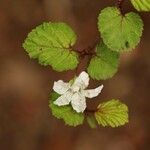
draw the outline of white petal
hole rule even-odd
[[[56,82],[54,82],[53,90],[59,94],[63,94],[70,88],[70,84],[68,83],[66,83],[61,80],[60,80]]]
[[[80,85],[74,84],[71,88],[73,92],[79,92],[79,91],[81,87]]]
[[[104,86],[102,85],[98,87],[97,88],[88,90],[84,90],[84,93],[85,97],[92,98],[98,96],[101,92]]]
[[[86,89],[84,88],[88,87],[89,83],[89,75],[84,71],[82,72],[81,72],[79,76],[76,78],[74,83],[72,87],[76,86],[75,87],[77,86],[82,89]]]
[[[55,105],[61,106],[68,105],[70,103],[71,99],[71,98],[73,95],[73,93],[69,91],[66,92],[66,93],[61,96],[55,101],[54,102]]]
[[[74,110],[79,113],[84,112],[84,111],[86,107],[86,100],[84,96],[79,93],[75,93],[72,97],[71,100],[71,104]]]

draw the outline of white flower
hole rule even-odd
[[[88,98],[92,98],[98,96],[98,95],[101,91],[103,87],[103,85],[100,86],[94,89],[84,90],[88,87],[89,83],[89,76],[84,70],[75,80],[73,83],[74,84],[68,83],[66,83],[61,80],[54,82],[53,90],[59,94],[61,95],[55,102],[54,100],[54,104],[60,106],[68,105],[70,102],[74,110],[78,112],[78,113],[83,112],[86,108],[86,97]]]

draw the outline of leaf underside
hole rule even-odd
[[[113,100],[115,99],[111,100],[107,102],[102,103],[98,106],[98,110],[99,111],[95,112],[95,117],[99,125],[101,125],[105,127],[108,126],[112,127],[116,127],[121,126],[127,123],[128,123],[128,107],[124,104],[119,101],[120,100]]]
[[[131,0],[131,2],[134,7],[137,11],[150,11],[150,0]]]

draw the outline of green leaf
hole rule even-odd
[[[131,2],[136,10],[141,11],[150,11],[150,0],[131,0]]]
[[[127,123],[128,123],[128,107],[124,104],[119,101],[120,100],[113,100],[115,99],[103,103],[98,106],[98,110],[99,111],[95,112],[95,117],[99,125],[101,125],[105,127],[107,126],[116,127],[121,126]]]
[[[128,51],[136,47],[140,41],[140,37],[142,36],[143,26],[143,22],[139,15],[133,12],[128,13],[123,16],[117,7],[108,7],[104,9],[103,9],[100,14],[98,20],[98,27],[104,42],[111,50],[120,52],[124,51]]]
[[[104,80],[110,78],[117,72],[119,63],[119,53],[112,51],[104,44],[102,43],[100,44],[98,44],[96,48],[96,56],[94,56],[91,60],[87,70],[88,70],[89,75],[94,79],[99,80]]]
[[[73,108],[69,105],[63,106],[58,106],[53,103],[60,95],[56,94],[58,93],[53,92],[51,95],[51,97],[50,101],[49,106],[52,112],[53,116],[54,116],[59,119],[63,119],[66,124],[70,126],[75,126],[73,127],[83,124],[84,118],[84,114],[82,113],[78,113],[72,109]]]
[[[31,58],[35,58],[39,60],[39,63],[46,66],[48,65],[52,66],[53,69],[57,71],[62,71],[71,70],[76,68],[78,63],[78,57],[77,53],[73,51],[71,47],[73,46],[76,41],[76,36],[72,29],[67,25],[64,23],[43,23],[43,24],[39,26],[34,29],[29,33],[27,38],[24,43],[23,46]]]
[[[87,122],[92,129],[93,127],[93,129],[97,127],[97,123],[95,117],[91,115],[89,116],[87,116]]]

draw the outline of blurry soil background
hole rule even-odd
[[[78,40],[76,46],[78,49],[82,49],[93,44],[99,35],[97,28],[97,17],[101,9],[107,6],[111,6],[115,4],[116,0],[109,0],[105,1],[101,0],[0,0],[0,150],[150,150],[150,39],[150,14],[146,13],[141,13],[145,26],[144,34],[141,42],[137,48],[131,53],[127,53],[122,56],[118,73],[111,79],[99,82],[93,81],[91,83],[91,88],[103,83],[105,86],[95,105],[102,101],[109,99],[116,98],[120,99],[129,106],[130,112],[130,123],[122,127],[114,129],[100,127],[96,129],[90,129],[86,123],[82,126],[75,128],[65,126],[63,122],[54,118],[51,113],[48,107],[48,101],[54,80],[63,79],[67,81],[72,76],[72,72],[57,73],[49,67],[40,66],[36,60],[31,60],[22,47],[22,44],[28,33],[36,26],[45,21],[60,22],[66,22],[74,29],[78,36]],[[124,8],[125,12],[133,9],[129,1],[125,1]]]

